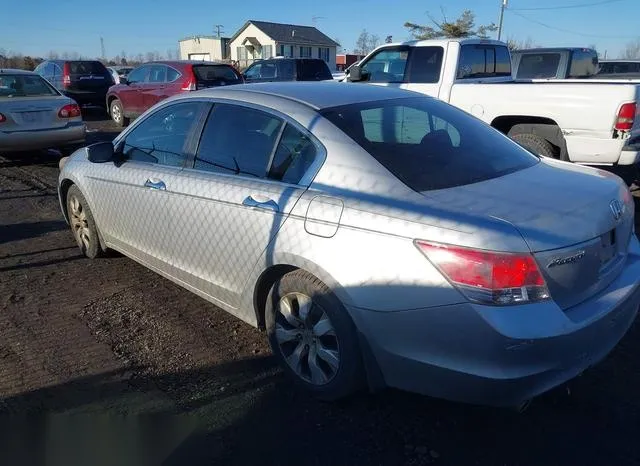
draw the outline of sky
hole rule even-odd
[[[411,36],[403,26],[406,21],[429,24],[429,14],[441,19],[441,5],[448,18],[456,18],[466,7],[476,13],[476,24],[497,23],[502,0],[327,0],[308,2],[301,0],[249,0],[220,2],[208,0],[111,0],[107,1],[75,0],[28,0],[12,3],[9,15],[6,9],[0,17],[0,49],[32,56],[46,56],[50,51],[74,53],[87,57],[98,57],[101,53],[100,38],[103,37],[107,58],[126,52],[127,56],[156,51],[163,55],[169,50],[176,51],[179,39],[195,35],[212,35],[216,24],[223,25],[224,36],[230,36],[249,19],[315,26],[329,36],[340,41],[343,48],[350,52],[363,28],[382,39],[391,34],[394,41],[408,40]],[[596,45],[599,52],[613,59],[624,49],[625,44],[640,37],[640,0],[509,0],[505,15],[502,38],[523,41],[530,38],[536,46],[585,46]],[[592,6],[573,7],[587,4]]]

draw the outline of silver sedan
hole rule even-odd
[[[0,152],[9,151],[20,151],[51,148],[69,149],[84,143],[86,129],[82,119],[79,106],[71,99],[61,94],[51,85],[36,73],[20,70],[0,69]]]
[[[622,180],[606,172],[534,156],[486,124],[440,101],[398,89],[325,83],[274,83],[207,90],[169,99],[149,110],[111,143],[93,145],[64,160],[59,180],[60,205],[81,250],[92,259],[113,248],[266,332],[273,351],[288,375],[302,387],[326,400],[345,396],[368,384],[371,389],[389,386],[453,400],[494,405],[516,406],[572,378],[604,358],[627,332],[640,306],[640,245],[634,234],[634,203]]]

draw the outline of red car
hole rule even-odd
[[[184,92],[188,92],[211,87],[238,84],[243,83],[243,78],[237,70],[230,65],[212,62],[194,61],[160,61],[143,64],[132,70],[126,79],[121,79],[121,83],[109,88],[106,97],[107,108],[114,122],[119,126],[126,126],[132,118],[136,117],[158,102],[168,97]]]

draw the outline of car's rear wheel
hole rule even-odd
[[[73,235],[79,248],[85,256],[92,259],[100,256],[103,252],[100,245],[96,224],[85,198],[77,187],[74,185],[69,188],[67,195],[67,211]]]
[[[117,126],[122,127],[126,127],[129,123],[129,119],[125,117],[124,110],[122,104],[118,99],[111,100],[109,112],[113,121],[115,122]]]
[[[305,271],[297,270],[285,275],[275,283],[267,298],[265,320],[269,342],[273,352],[282,366],[286,374],[300,386],[322,399],[333,400],[348,396],[362,386],[363,378],[362,361],[354,323],[339,300],[325,284]]]
[[[537,135],[528,133],[519,133],[510,135],[511,139],[530,151],[538,155],[553,158],[558,158],[552,144],[545,139]]]

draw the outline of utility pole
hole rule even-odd
[[[100,37],[101,51],[101,56],[104,61],[106,59],[106,55],[105,50],[104,41],[103,37]]]
[[[508,0],[502,0],[502,2],[499,21],[498,32],[497,40],[500,40],[501,38],[503,24],[504,12],[508,5]]]
[[[225,32],[221,29],[223,29],[223,25],[219,24],[213,26],[216,28],[217,33],[217,37],[220,38],[221,36],[221,32]]]

